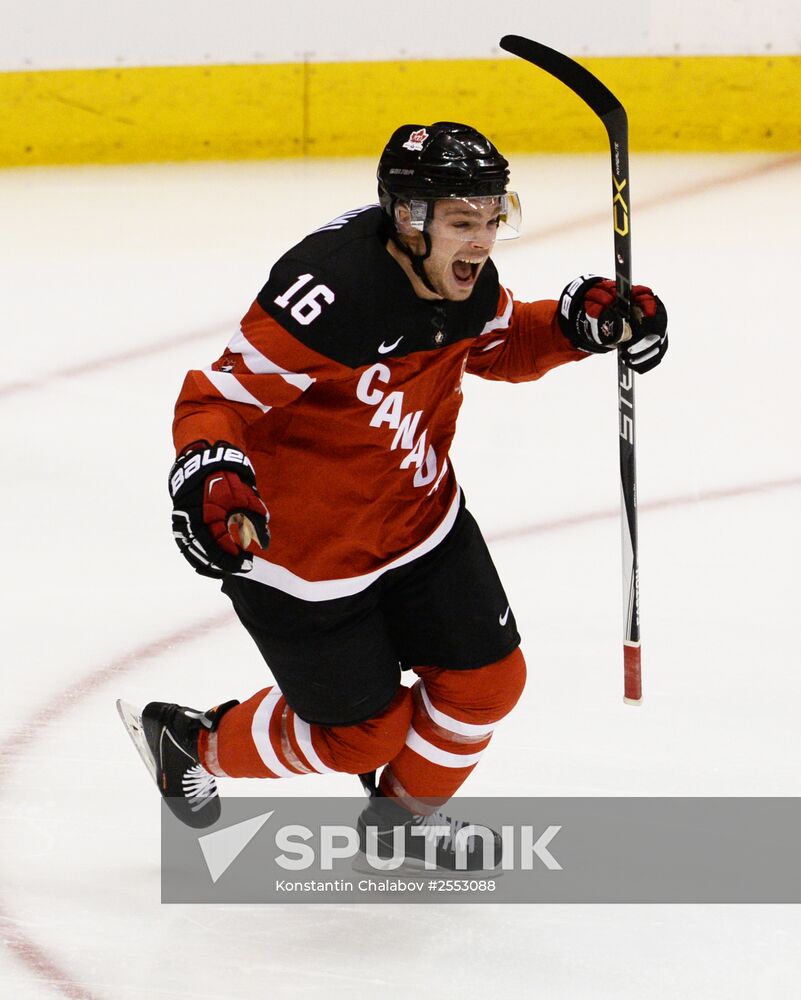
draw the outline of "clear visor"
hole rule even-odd
[[[419,231],[428,231],[435,225],[444,224],[463,234],[466,239],[485,233],[488,226],[496,225],[495,238],[499,240],[512,239],[519,236],[522,222],[522,213],[518,192],[509,191],[501,195],[458,197],[431,199],[411,199],[405,206],[410,214],[408,224]],[[396,221],[400,221],[397,214],[401,206],[396,204]]]

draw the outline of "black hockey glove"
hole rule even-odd
[[[204,440],[189,445],[178,457],[169,474],[169,487],[174,507],[172,518],[173,534],[181,552],[196,572],[204,576],[219,579],[229,573],[250,572],[254,562],[248,551],[254,541],[262,551],[269,545],[270,537],[267,525],[269,513],[256,488],[254,468],[243,452],[227,442],[219,441],[212,446]]]
[[[582,275],[567,286],[560,297],[558,316],[562,331],[575,348],[592,353],[604,353],[619,346],[623,362],[636,372],[645,373],[658,365],[668,349],[667,314],[662,301],[646,285],[631,286],[631,324],[617,310],[615,284],[612,280],[590,275]]]

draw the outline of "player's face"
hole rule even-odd
[[[493,248],[497,235],[500,218],[500,201],[494,198],[482,198],[475,201],[459,199],[442,199],[435,203],[433,217],[428,223],[427,229],[431,242],[431,253],[424,265],[429,280],[439,295],[450,300],[466,300],[471,294],[479,275]]]

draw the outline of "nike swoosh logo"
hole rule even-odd
[[[378,348],[378,352],[382,354],[386,354],[394,350],[399,345],[403,338],[402,335],[396,342],[390,345],[386,345],[383,341]]]
[[[501,626],[505,626],[507,622],[509,616],[510,610],[510,606],[508,606],[503,614],[499,616],[499,623]]]
[[[210,495],[213,487],[217,482],[223,481],[223,477],[217,477],[212,479],[211,479],[208,485],[208,495]]]

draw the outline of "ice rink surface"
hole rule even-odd
[[[263,664],[214,583],[193,575],[174,550],[166,489],[171,411],[184,371],[216,359],[281,252],[312,228],[375,197],[372,162],[318,162],[25,170],[0,173],[3,360],[0,396],[8,455],[2,476],[4,705],[0,725],[0,996],[18,999],[61,997],[95,1000],[407,996],[789,1000],[799,996],[801,907],[765,905],[500,906],[162,906],[159,901],[159,801],[114,712],[114,698],[176,700],[201,707],[252,694],[267,682]],[[644,706],[622,705],[616,377],[613,358],[592,358],[522,387],[467,380],[454,463],[472,509],[489,539],[520,627],[530,671],[528,689],[462,791],[467,795],[800,795],[801,785],[799,622],[801,350],[796,292],[801,251],[801,156],[633,156],[633,278],[656,287],[670,311],[671,349],[662,367],[637,380]],[[514,157],[513,182],[524,202],[525,236],[494,253],[503,281],[521,299],[555,298],[572,276],[612,270],[607,157]],[[253,795],[358,794],[353,777],[336,775],[245,785]],[[228,781],[222,795],[245,790]]]

